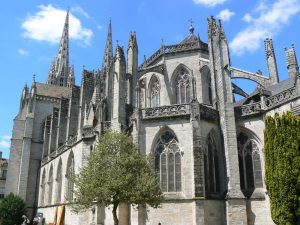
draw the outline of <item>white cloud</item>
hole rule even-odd
[[[76,13],[77,13],[84,16],[85,18],[89,19],[90,17],[88,13],[79,6],[75,6],[77,7],[72,7],[71,10],[71,12]]]
[[[101,25],[97,25],[97,27],[99,30],[103,29],[103,26]]]
[[[19,50],[18,48],[18,53],[21,55],[27,55],[30,53],[28,51],[21,48]]]
[[[23,34],[24,37],[35,40],[40,41],[45,41],[53,44],[55,43],[59,43],[62,34],[63,28],[64,23],[67,11],[58,8],[54,8],[50,3],[49,5],[40,5],[37,13],[33,15],[29,14],[25,20],[22,24],[22,28],[26,31]],[[69,18],[70,23],[69,34],[70,38],[86,45],[90,44],[93,34],[92,30],[83,27],[80,20],[70,13]]]
[[[215,5],[222,4],[228,0],[193,0],[195,4],[199,4],[204,5],[210,7],[214,7]]]
[[[263,4],[259,4],[255,10],[258,14],[257,18],[249,14],[248,18],[243,17],[247,21],[249,21],[249,25],[245,29],[241,30],[231,42],[230,46],[234,54],[240,55],[248,51],[253,52],[259,48],[263,42],[264,38],[272,37],[278,33],[279,33],[283,26],[289,23],[290,19],[295,15],[300,12],[300,5],[299,0],[276,0],[275,2],[267,6],[264,1]]]
[[[246,13],[242,19],[244,21],[248,23],[249,23],[253,20],[252,16],[248,13]]]
[[[5,148],[9,148],[10,146],[10,142],[8,141],[3,140],[1,141],[0,142],[0,147]]]
[[[231,17],[235,15],[236,14],[228,9],[225,9],[221,11],[220,12],[217,16],[217,18],[221,19],[223,21],[229,21]]]

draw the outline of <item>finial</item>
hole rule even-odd
[[[161,46],[164,46],[164,39],[162,37],[161,42]]]
[[[192,35],[194,32],[194,28],[193,23],[194,23],[192,18],[188,21],[190,21],[190,25],[189,30]]]
[[[36,75],[34,73],[33,76],[33,83],[37,82],[35,80]]]

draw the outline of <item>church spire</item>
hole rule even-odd
[[[49,73],[49,77],[51,74],[52,78],[48,77],[48,78],[48,83],[57,85],[62,86],[67,86],[67,81],[69,74],[69,12],[68,10],[65,21],[62,35],[58,52],[56,59],[54,63],[55,73],[54,75]],[[49,81],[53,81],[51,82],[49,82]]]
[[[106,43],[105,51],[104,54],[102,66],[108,68],[110,66],[110,62],[111,62],[113,58],[113,54],[112,37],[112,31],[111,18],[110,20],[108,30],[107,38]]]

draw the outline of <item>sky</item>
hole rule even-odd
[[[13,121],[18,112],[21,94],[24,84],[31,85],[34,73],[37,82],[45,82],[49,71],[51,62],[56,56],[67,10],[70,10],[70,61],[75,67],[76,84],[80,84],[82,68],[93,70],[101,66],[104,50],[108,24],[111,17],[114,46],[118,39],[120,45],[127,47],[130,31],[136,31],[139,51],[139,62],[142,62],[144,54],[148,57],[160,48],[162,37],[166,45],[177,44],[189,35],[190,20],[194,23],[195,33],[200,35],[202,41],[207,42],[207,17],[212,16],[222,20],[229,46],[232,66],[253,72],[261,70],[264,76],[268,74],[264,49],[264,41],[267,37],[273,39],[280,78],[282,80],[288,78],[284,52],[284,48],[295,44],[296,52],[300,52],[300,31],[299,27],[300,17],[300,0],[175,0],[87,0],[83,1],[75,0],[37,0],[23,1],[11,0],[2,2],[0,13],[0,25],[1,29],[0,46],[0,149],[3,153],[4,158],[8,158]],[[240,79],[233,81],[250,93],[256,84]]]

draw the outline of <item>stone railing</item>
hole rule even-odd
[[[104,121],[102,122],[101,123],[101,132],[104,133],[110,129],[111,127],[111,121]]]
[[[195,49],[199,49],[201,46],[200,42],[196,41],[195,42],[191,42],[182,44],[174,45],[169,45],[163,46],[153,54],[140,65],[138,69],[141,70],[145,68],[155,61],[156,60],[162,55],[164,54],[168,54],[178,52]],[[202,45],[204,45],[203,42]]]
[[[294,86],[293,88],[288,89],[275,95],[265,99],[265,108],[269,109],[279,105],[288,101],[293,98],[297,96],[297,90]]]
[[[273,96],[267,98],[262,102],[258,102],[250,104],[240,106],[235,108],[235,112],[240,116],[247,116],[251,115],[258,114],[267,110],[269,110],[277,106],[285,103],[298,96],[296,87],[291,87],[293,88],[288,89]]]
[[[190,105],[188,104],[179,104],[181,105],[176,105],[164,106],[152,108],[147,108],[141,109],[143,119],[148,119],[165,117],[180,116],[186,115],[190,115]]]
[[[70,136],[68,140],[63,144],[59,146],[56,150],[50,153],[49,155],[42,159],[42,164],[46,163],[49,159],[50,160],[66,150],[72,146],[75,145],[75,144],[78,140],[78,136],[76,135],[74,136]]]

